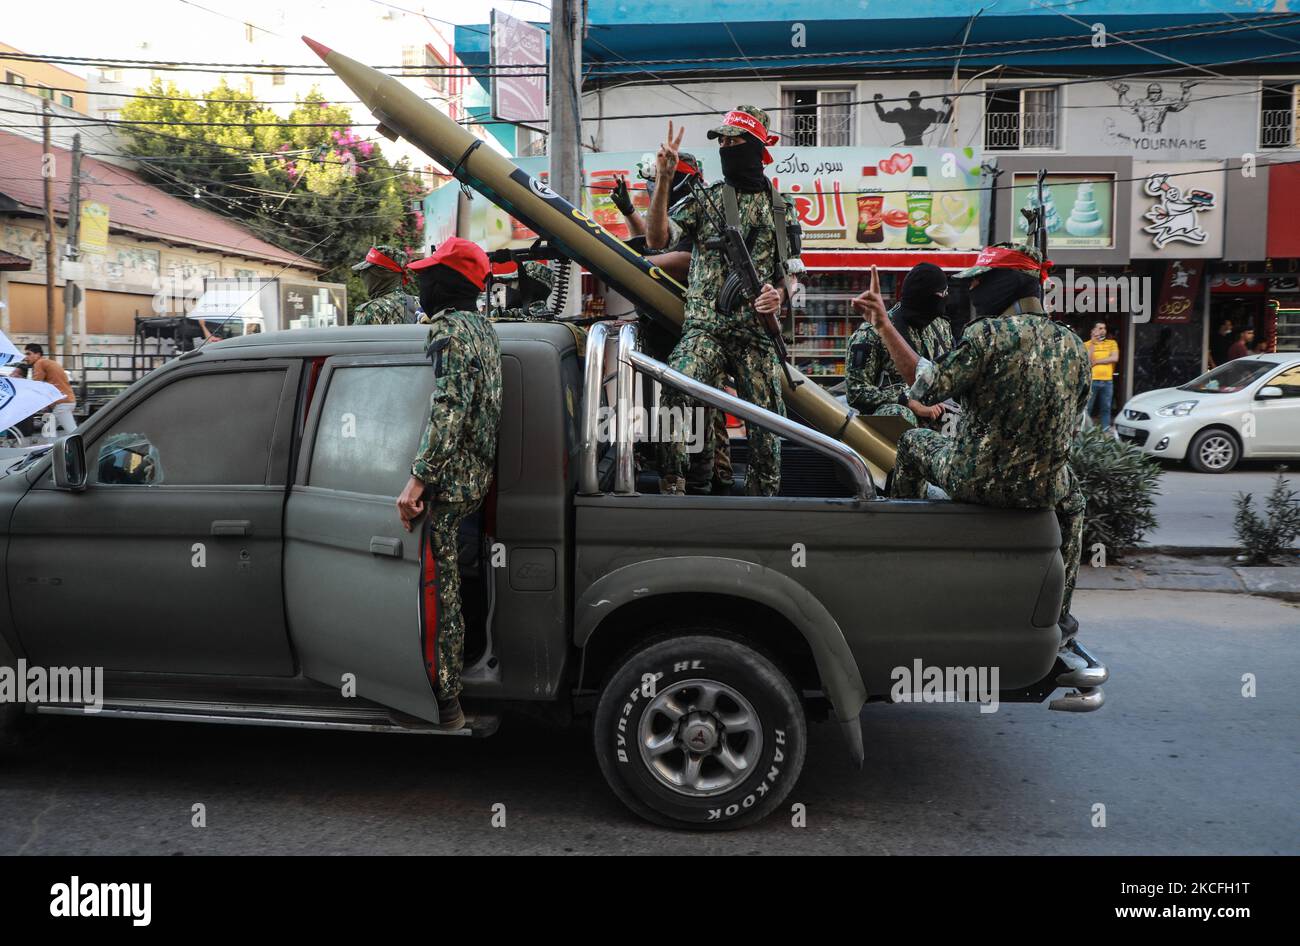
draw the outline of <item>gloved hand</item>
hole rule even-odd
[[[632,216],[635,212],[625,177],[620,176],[610,193],[610,199],[619,210],[626,216]]]

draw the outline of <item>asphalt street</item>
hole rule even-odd
[[[508,718],[492,739],[365,735],[65,718],[39,720],[36,745],[0,761],[0,854],[724,853],[989,854],[1300,853],[1294,794],[1300,779],[1300,723],[1293,684],[1300,672],[1300,607],[1237,594],[1081,591],[1075,601],[1085,641],[1112,670],[1104,709],[1084,716],[1049,712],[1044,705],[1006,705],[984,716],[971,705],[871,705],[863,712],[867,765],[854,768],[834,724],[812,726],[807,768],[788,802],[806,805],[807,827],[794,828],[785,812],[741,833],[703,834],[669,831],[642,823],[624,810],[601,780],[585,731]],[[1255,674],[1258,696],[1242,696],[1242,674]],[[191,826],[195,804],[205,805],[206,827]],[[504,805],[505,827],[492,827],[493,806]],[[1098,804],[1105,807],[1105,827],[1093,826]]]
[[[1238,545],[1233,528],[1236,495],[1241,491],[1254,494],[1257,510],[1262,511],[1264,498],[1272,488],[1280,461],[1244,462],[1231,472],[1223,474],[1203,474],[1192,471],[1184,465],[1166,464],[1160,483],[1161,492],[1156,501],[1157,528],[1145,536],[1144,544],[1155,546],[1234,548]],[[1292,461],[1285,476],[1291,480],[1292,488],[1300,490],[1300,464]]]

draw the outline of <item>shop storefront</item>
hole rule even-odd
[[[861,322],[850,301],[867,287],[870,266],[878,267],[886,300],[892,304],[905,273],[918,262],[930,261],[951,272],[972,264],[980,247],[981,194],[980,157],[971,150],[911,148],[773,148],[769,174],[791,205],[803,228],[802,259],[807,270],[786,317],[786,334],[794,364],[816,382],[834,386],[843,376],[847,339]],[[585,155],[584,211],[617,237],[628,238],[627,226],[608,194],[620,176],[628,181],[634,206],[645,211],[649,197],[637,172],[638,163],[651,161],[651,154],[620,152]],[[480,242],[487,249],[528,246],[538,235],[487,201],[460,202],[455,209],[443,198],[439,206],[426,204],[427,225],[445,230],[450,213],[459,213],[458,234]],[[590,273],[583,273],[581,314],[588,317],[630,317],[632,305]],[[699,154],[707,181],[721,177],[716,148]],[[531,174],[545,176],[546,158],[519,159],[518,164]]]

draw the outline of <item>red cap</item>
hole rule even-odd
[[[440,264],[445,265],[464,276],[480,289],[484,288],[490,268],[490,264],[485,251],[474,242],[458,237],[451,237],[438,245],[433,254],[409,264],[408,269],[415,272]]]

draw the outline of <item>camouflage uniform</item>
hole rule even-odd
[[[867,320],[850,336],[846,361],[847,404],[863,415],[904,417],[913,427],[918,426],[918,420],[910,409],[898,402],[899,396],[906,393],[908,387],[897,370],[878,332]],[[953,348],[951,329],[947,320],[939,316],[923,329],[918,330],[909,326],[901,334],[919,357],[935,362]],[[941,427],[942,418],[920,420],[919,425],[936,430]],[[898,305],[889,311],[891,318],[900,310]]]
[[[354,314],[353,325],[412,324],[417,321],[419,308],[418,298],[398,287],[357,307]]]
[[[1083,526],[1084,495],[1068,464],[1076,424],[1089,390],[1090,366],[1083,342],[1065,325],[1051,321],[1037,305],[1025,304],[1022,312],[980,319],[968,325],[958,346],[937,362],[921,361],[909,396],[927,405],[958,396],[963,408],[953,438],[922,427],[906,431],[899,440],[892,494],[902,498],[923,498],[926,480],[945,490],[953,500],[1007,508],[1055,508],[1062,536],[1061,551],[1067,574],[1061,615],[1068,613],[1078,568]]]
[[[425,483],[429,510],[427,533],[431,554],[424,557],[421,603],[426,617],[421,626],[430,626],[427,616],[431,608],[436,616],[436,640],[423,642],[429,675],[437,680],[437,695],[442,700],[459,695],[464,642],[464,622],[461,614],[457,532],[463,519],[477,511],[487,493],[494,474],[502,398],[501,354],[496,333],[478,313],[447,309],[431,317],[427,348],[435,373],[435,387],[430,404],[430,416],[412,466],[412,475]]]
[[[491,321],[552,321],[555,317],[544,298],[530,301],[527,306],[501,309],[493,309],[490,317]],[[548,294],[554,289],[555,273],[547,264],[537,261],[529,260],[523,262],[521,266],[533,280],[545,286]],[[501,278],[502,282],[517,282],[519,276],[515,273]]]
[[[679,202],[670,213],[668,246],[676,245],[685,235],[694,240],[685,301],[685,318],[682,334],[669,359],[669,366],[711,386],[720,387],[729,373],[734,375],[738,397],[781,415],[785,414],[781,385],[782,373],[775,347],[762,328],[761,317],[751,306],[740,306],[730,315],[718,312],[714,306],[727,275],[723,250],[707,248],[706,243],[718,236],[710,215],[694,195]],[[761,279],[779,285],[770,191],[737,193],[741,235],[750,235],[751,255]],[[749,462],[745,493],[752,495],[776,495],[780,486],[780,441],[776,435],[748,424]],[[683,491],[686,462],[684,443],[661,444],[662,491],[678,494]],[[689,399],[674,389],[664,387],[664,405],[689,410]],[[722,181],[706,188],[720,213],[723,207]],[[712,453],[711,435],[705,453]]]

